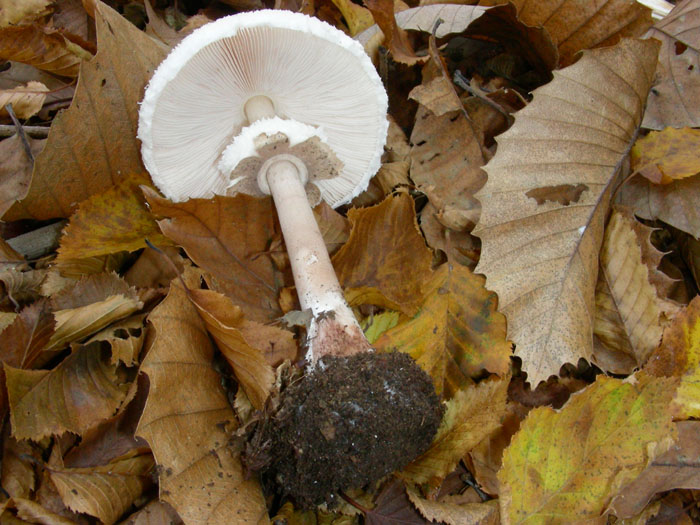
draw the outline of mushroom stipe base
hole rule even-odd
[[[339,491],[363,486],[405,466],[428,448],[434,437],[443,415],[443,409],[430,378],[407,353],[362,353],[347,357],[323,357],[312,371],[283,391],[278,411],[258,429],[250,443],[261,444],[248,449],[249,458],[267,457],[271,462],[262,469],[264,485],[268,490],[293,499],[299,507],[308,508],[321,503],[333,503]]]

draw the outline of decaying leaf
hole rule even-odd
[[[450,525],[495,525],[499,522],[497,518],[498,512],[498,508],[492,505],[485,503],[468,503],[460,505],[454,503],[433,501],[423,498],[414,488],[407,488],[407,494],[409,499],[422,515],[432,523],[444,523]]]
[[[617,379],[599,376],[594,384],[574,395],[560,412],[544,407],[532,410],[504,453],[503,466],[499,473],[501,517],[506,523],[524,523],[531,520],[545,522],[554,515],[559,522],[569,523],[598,519],[622,485],[638,477],[648,462],[664,453],[672,444],[673,431],[669,406],[678,380],[670,378],[656,378],[642,373],[633,381],[624,382]]]
[[[677,129],[668,127],[659,132],[652,131],[646,136],[638,140],[630,152],[631,170],[643,176],[655,184],[668,184],[675,180],[683,179],[700,173],[700,155],[697,151],[700,147],[700,130],[687,128]]]
[[[645,370],[657,376],[680,377],[680,384],[674,402],[676,412],[674,414],[677,418],[684,419],[692,417],[700,417],[700,297],[696,296],[686,308],[681,311],[664,331],[662,342],[658,349],[650,356]]]
[[[159,465],[160,498],[172,505],[187,524],[230,524],[232,515],[241,523],[261,524],[269,523],[265,504],[259,484],[253,479],[246,479],[238,456],[228,444],[230,427],[236,419],[221,384],[220,378],[212,365],[214,349],[204,323],[179,282],[174,280],[166,299],[155,308],[149,319],[155,328],[155,340],[141,367],[149,379],[149,396],[136,433],[147,440]],[[197,288],[198,276],[189,274],[185,280],[191,288]]]
[[[403,481],[394,479],[387,484],[382,490],[377,499],[375,507],[366,513],[365,518],[366,525],[384,525],[388,523],[396,523],[408,525],[422,525],[428,523],[411,504],[407,496]]]
[[[46,147],[36,160],[31,186],[27,197],[11,209],[5,219],[10,220],[29,217],[39,219],[69,216],[77,204],[92,195],[103,192],[129,175],[143,171],[136,135],[139,103],[143,95],[143,87],[165,54],[152,40],[115,11],[98,1],[95,6],[99,51],[95,58],[83,65],[76,93],[70,108],[60,114],[54,119]],[[108,99],[108,104],[97,102]]]
[[[246,322],[243,312],[226,297],[210,290],[191,290],[190,295],[209,332],[216,342],[218,347],[233,369],[235,375],[254,407],[259,410],[263,408],[273,386],[275,375],[271,366],[267,363],[261,350],[251,345],[242,332],[243,327]],[[279,339],[285,341],[285,331],[279,330]],[[286,332],[290,338],[291,332]],[[255,324],[248,321],[248,325]],[[257,325],[264,329],[263,325]]]
[[[481,260],[475,271],[487,275],[487,287],[498,294],[500,309],[508,319],[509,338],[513,339],[529,380],[535,384],[557,373],[564,362],[576,363],[580,357],[591,358],[594,294],[598,268],[597,256],[602,242],[604,222],[613,185],[620,164],[631,146],[643,112],[643,102],[651,84],[658,45],[652,41],[624,40],[617,46],[586,52],[576,64],[556,72],[552,82],[537,89],[532,102],[517,114],[515,124],[505,133],[499,136],[497,153],[486,167],[489,182],[477,195],[482,205],[482,214],[474,234],[482,238]],[[548,199],[541,204],[527,193],[536,188],[547,188],[580,183],[587,187],[578,200],[567,205]],[[600,86],[606,86],[605,96],[600,93]]]
[[[146,239],[158,247],[172,243],[160,231],[153,217],[146,207],[139,185],[151,182],[146,175],[140,173],[127,176],[116,185],[98,194],[93,195],[81,203],[64,230],[58,251],[58,260],[92,257],[123,251],[135,251],[146,246]]]
[[[172,240],[183,247],[191,259],[215,277],[214,288],[228,296],[237,304],[243,308],[252,320],[266,322],[281,315],[277,301],[278,291],[284,284],[282,274],[276,268],[267,251],[270,240],[275,234],[275,214],[271,199],[260,199],[242,194],[231,197],[216,196],[212,199],[191,199],[185,202],[173,203],[159,196],[149,188],[143,188],[154,215],[168,217],[157,222],[164,234]]]
[[[659,40],[662,44],[659,55],[658,70],[659,80],[650,93],[647,102],[648,108],[644,116],[643,127],[661,129],[668,126],[677,127],[700,127],[700,48],[700,8],[696,0],[680,0],[668,15],[656,23],[646,36]]]
[[[348,242],[333,256],[333,263],[341,285],[347,289],[346,296],[351,304],[373,304],[413,315],[419,310],[423,294],[423,287],[431,275],[432,254],[426,246],[417,226],[413,201],[405,192],[385,198],[381,204],[367,208],[350,210],[348,214],[352,228]]]
[[[659,297],[649,278],[649,270],[642,260],[642,250],[633,228],[634,219],[614,210],[607,225],[603,244],[600,255],[600,271],[596,288],[594,333],[609,349],[632,357],[634,367],[640,367],[660,342],[665,321]],[[599,366],[614,373],[631,373],[633,369],[625,369],[618,367],[611,369],[599,362]]]
[[[119,361],[128,366],[132,366],[138,364],[138,358],[144,343],[146,332],[144,325],[144,314],[133,316],[116,323],[112,324],[103,330],[97,333],[88,340],[86,344],[96,341],[104,341],[110,344],[111,350],[111,362],[116,365]]]
[[[11,413],[12,435],[17,439],[30,439],[38,441],[48,436],[71,432],[80,435],[103,419],[112,415],[125,399],[127,387],[116,373],[116,367],[103,357],[99,343],[75,348],[73,353],[52,370],[22,370],[4,364]]]
[[[540,0],[536,3],[525,0],[481,0],[479,4],[486,5],[504,4],[509,1],[517,7],[519,20],[530,26],[543,26],[548,32],[559,49],[560,65],[570,65],[579,51],[613,44],[625,37],[640,37],[652,25],[651,10],[635,1],[629,0],[606,0],[602,2],[591,2],[587,0]]]
[[[700,421],[682,421],[674,424],[678,433],[678,441],[668,451],[652,460],[641,474],[622,489],[612,502],[609,509],[619,518],[631,518],[642,511],[656,493],[679,488],[696,489],[700,488]]]
[[[401,471],[400,476],[415,483],[428,483],[436,487],[452,471],[460,460],[474,447],[500,425],[501,419],[505,411],[507,390],[509,378],[504,379],[488,380],[461,390],[449,401],[438,432],[428,450]]]
[[[48,88],[39,82],[31,81],[27,85],[7,90],[0,91],[0,116],[7,116],[8,112],[5,108],[9,103],[17,117],[21,119],[27,119],[39,112],[45,101]]]
[[[484,288],[484,278],[459,265],[444,264],[434,274],[425,291],[425,301],[420,310],[413,318],[385,332],[375,343],[376,348],[382,350],[396,350],[409,353],[416,361],[433,379],[437,392],[446,398],[450,398],[463,388],[471,384],[471,378],[476,377],[485,370],[504,376],[510,367],[511,344],[505,338],[505,317],[496,311],[497,301],[495,295]]]

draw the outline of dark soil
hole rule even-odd
[[[325,502],[333,502],[338,491],[365,485],[403,467],[429,447],[441,421],[443,409],[430,378],[406,353],[363,353],[347,357],[325,357],[320,360],[314,371],[284,390],[279,411],[267,422],[255,441],[263,445],[272,460],[263,477],[267,485],[273,485],[280,494],[291,496],[300,507],[308,507]]]

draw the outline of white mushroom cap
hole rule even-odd
[[[388,127],[386,116],[388,100],[380,79],[361,45],[333,27],[317,19],[288,11],[262,10],[225,17],[196,30],[179,44],[158,68],[148,86],[140,109],[138,138],[142,141],[143,160],[154,181],[167,197],[175,201],[224,193],[230,183],[228,174],[219,171],[218,164],[224,150],[248,123],[244,111],[245,102],[256,95],[264,95],[272,101],[276,115],[284,119],[291,119],[323,130],[327,143],[345,167],[338,178],[317,182],[324,199],[335,207],[348,202],[367,187],[369,180],[378,170]]]

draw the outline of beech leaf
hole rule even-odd
[[[599,375],[594,384],[572,396],[568,403],[558,412],[546,406],[532,410],[504,453],[502,469],[499,473],[501,517],[505,522],[515,524],[536,521],[547,522],[555,515],[558,522],[569,523],[598,519],[621,486],[637,477],[649,461],[662,454],[671,446],[674,434],[669,407],[678,380],[640,374],[635,380],[627,382]]]
[[[429,500],[424,498],[413,488],[407,488],[407,494],[409,499],[422,515],[432,523],[444,523],[448,525],[479,525],[494,524],[498,523],[497,514],[498,512],[497,507],[484,503],[471,503],[459,504],[447,502]]]
[[[17,117],[21,119],[28,119],[38,113],[43,106],[48,88],[39,82],[33,81],[29,81],[26,86],[22,86],[8,90],[4,90],[0,91],[0,116],[8,116],[5,106],[10,104]]]
[[[698,152],[700,145],[700,130],[685,128],[680,129],[666,128],[659,132],[651,131],[647,136],[640,138],[630,152],[631,170],[638,173],[656,184],[668,184],[673,181],[689,177],[700,173],[700,156]]]
[[[618,168],[631,146],[644,109],[643,102],[652,82],[658,44],[651,41],[624,40],[616,46],[585,52],[577,63],[554,73],[554,80],[534,91],[533,101],[516,115],[515,124],[498,138],[498,152],[487,165],[488,181],[476,197],[482,202],[482,213],[474,234],[482,238],[481,258],[475,271],[487,275],[487,287],[498,294],[500,309],[508,318],[508,329],[529,380],[535,384],[557,374],[561,366],[591,356],[592,346],[594,292],[598,273],[598,254],[603,238],[604,222]],[[577,198],[567,194],[578,183],[587,187]],[[532,195],[532,190],[539,190],[539,198]],[[606,86],[605,95],[600,92],[600,86]]]
[[[155,340],[142,364],[142,371],[148,375],[150,385],[148,399],[136,432],[148,441],[159,466],[160,498],[171,504],[187,524],[229,525],[233,515],[238,523],[263,524],[269,523],[264,499],[258,481],[246,478],[238,456],[229,445],[230,430],[236,419],[222,386],[220,377],[212,365],[214,349],[204,323],[179,282],[175,280],[171,285],[168,297],[154,309],[149,318],[155,329]],[[199,275],[189,270],[184,277],[190,288],[199,281]]]
[[[409,353],[416,361],[433,379],[437,393],[448,399],[462,388],[471,384],[471,378],[480,375],[484,369],[500,375],[506,375],[510,366],[511,345],[505,338],[506,322],[504,316],[496,311],[497,303],[495,295],[484,288],[484,278],[459,265],[444,264],[434,274],[426,287],[425,302],[416,316],[383,333],[374,343],[375,348],[386,351],[396,350]]]
[[[33,166],[33,160],[27,154],[19,134],[14,135],[0,142],[0,157],[3,161],[0,165],[0,218],[8,211],[14,203],[22,199],[26,196],[30,185]],[[47,140],[39,140],[27,137],[33,157],[38,155]]]
[[[143,88],[154,70],[164,57],[164,52],[156,43],[114,10],[98,1],[94,4],[99,52],[94,59],[83,64],[76,92],[70,108],[60,114],[54,119],[46,146],[36,160],[30,190],[25,199],[12,207],[5,219],[12,220],[23,218],[47,219],[55,217],[68,217],[78,203],[95,194],[103,192],[131,174],[143,171],[140,155],[140,147],[136,137],[139,103],[143,95]],[[98,103],[105,100],[110,103]]]

